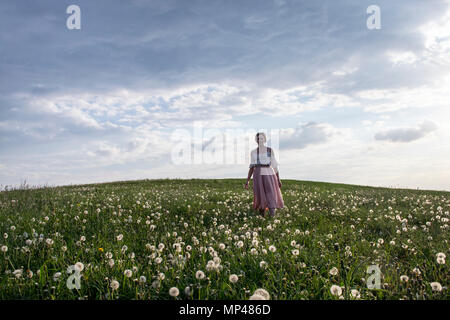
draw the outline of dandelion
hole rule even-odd
[[[177,287],[173,287],[169,289],[169,295],[173,297],[177,297],[179,294],[179,289]]]
[[[117,241],[121,241],[123,238],[123,234],[119,234],[116,238],[117,238]]]
[[[110,284],[110,286],[113,290],[117,290],[118,289],[120,284],[119,283],[117,280],[112,280]]]
[[[259,265],[260,265],[261,269],[262,268],[268,267],[266,266],[268,265],[266,261],[262,260],[264,261],[261,261]]]
[[[124,275],[129,278],[132,276],[132,271],[128,269],[127,268],[124,272]]]
[[[249,300],[266,300],[263,296],[256,294],[252,294],[254,295],[250,296]]]
[[[336,285],[332,285],[330,289],[331,294],[335,296],[341,296],[342,294],[342,289],[341,287]]]
[[[269,248],[269,251],[274,252],[276,251],[276,247],[273,245],[272,244]]]
[[[49,238],[45,240],[46,244],[50,246],[54,244],[54,241],[51,239]]]
[[[14,271],[13,274],[16,278],[21,278],[23,273],[23,270],[22,269],[18,269]]]
[[[356,299],[358,299],[362,296],[360,296],[360,292],[356,289],[352,289],[351,292],[351,296]]]
[[[270,295],[268,291],[262,288],[260,288],[254,291],[253,295],[258,295],[263,297],[265,301],[266,300],[270,300]]]
[[[430,283],[430,284],[432,291],[434,291],[441,292],[442,290],[442,285],[438,282],[434,282]]]
[[[142,284],[146,283],[147,280],[145,276],[140,276],[139,281],[140,284]]]
[[[416,267],[416,269],[415,267],[412,271],[415,275],[419,276],[421,273],[420,269]]]
[[[441,253],[436,254],[437,258],[437,263],[440,264],[445,264],[445,260],[446,256],[445,254],[441,252]]]
[[[233,274],[229,276],[229,281],[232,283],[236,283],[238,280],[238,276],[235,274]]]
[[[108,264],[111,268],[115,265],[115,261],[113,259],[109,259]]]
[[[191,289],[188,285],[187,287],[185,287],[184,291],[185,295],[190,296],[192,293]]]
[[[330,275],[336,276],[339,272],[339,270],[335,267],[334,267],[329,271]]]
[[[205,278],[205,275],[203,271],[199,270],[198,270],[195,275],[196,279],[200,280]]]
[[[1,248],[1,251],[5,253],[8,251],[8,247],[5,245],[4,244]]]
[[[408,282],[409,281],[409,277],[406,275],[401,275],[400,278],[401,281],[404,282]]]
[[[158,280],[154,280],[152,283],[152,288],[156,289],[160,287],[160,281]]]
[[[294,249],[293,251],[292,249],[292,253],[294,256],[298,256],[299,254],[299,250],[298,249]]]
[[[78,263],[75,263],[75,267],[79,269],[77,270],[81,271],[79,272],[83,271],[84,267],[84,264],[80,262],[76,262]]]
[[[53,280],[56,281],[58,281],[60,278],[62,274],[60,273],[62,272],[56,272],[53,276]]]

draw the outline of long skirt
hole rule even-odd
[[[275,174],[271,175],[261,175],[260,172],[261,167],[255,167],[253,174],[253,192],[254,196],[253,201],[253,209],[255,210],[259,209],[274,208],[284,208],[284,202],[282,196],[281,191],[279,187],[277,178]]]

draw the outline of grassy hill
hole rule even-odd
[[[262,218],[252,210],[253,192],[243,188],[244,179],[179,180],[160,179],[5,191],[0,193],[0,299],[175,299],[168,294],[171,287],[179,288],[178,299],[248,299],[257,288],[265,288],[273,299],[449,299],[449,268],[445,257],[449,255],[449,230],[450,192],[382,188],[306,181],[283,180],[282,193],[286,207],[278,210],[276,218]],[[367,289],[367,267],[377,264],[381,271],[381,289]],[[67,268],[77,263],[80,273],[80,289],[69,289],[66,282],[74,283],[75,274],[67,274]],[[237,275],[237,282],[230,282],[230,275]]]

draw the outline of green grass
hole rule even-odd
[[[180,180],[162,179],[12,190],[0,192],[0,247],[8,247],[6,252],[0,251],[0,299],[175,299],[168,294],[171,287],[180,289],[179,299],[248,299],[258,287],[266,289],[273,299],[339,299],[330,292],[331,285],[344,286],[341,298],[352,299],[351,290],[357,289],[361,299],[449,299],[449,263],[437,263],[436,254],[443,253],[448,256],[450,235],[448,225],[450,202],[450,192],[382,188],[317,182],[283,180],[282,192],[286,208],[278,209],[276,218],[262,218],[252,210],[253,189],[245,190],[242,179]],[[67,268],[78,262],[84,263],[80,290],[66,288]],[[365,271],[372,264],[380,265],[382,288],[369,291],[365,281],[369,275]],[[207,270],[207,263],[217,255],[221,260],[217,270]],[[431,282],[439,282],[444,288],[439,292],[431,290]],[[207,278],[199,280],[195,277],[196,270],[202,270]],[[113,279],[119,281],[119,288],[113,291],[110,285]],[[228,281],[231,274],[239,275],[238,283]],[[123,274],[127,268],[133,271],[129,279]],[[115,265],[110,267],[107,255],[111,254]],[[337,276],[329,273],[333,266],[339,270]],[[400,275],[408,275],[409,281],[401,282]],[[146,283],[138,283],[141,276],[146,276]],[[185,287],[190,287],[191,295],[184,294]],[[157,281],[159,273],[164,273],[164,280]],[[61,272],[59,279],[53,279],[56,272]],[[414,267],[420,270],[419,276],[413,272]],[[297,256],[292,253],[295,248],[300,252]],[[244,242],[240,249],[237,245],[238,241]],[[165,249],[157,250],[161,242]],[[218,244],[224,244],[226,249],[220,249]],[[275,252],[268,250],[273,244]],[[123,240],[116,239],[122,233]],[[54,244],[46,244],[49,238]],[[263,260],[267,266],[260,267]]]

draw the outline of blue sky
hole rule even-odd
[[[175,165],[170,157],[175,145],[173,134],[178,129],[192,130],[195,121],[202,120],[206,128],[215,128],[219,131],[245,129],[244,138],[250,141],[250,149],[256,147],[252,136],[259,130],[278,130],[280,147],[276,149],[281,178],[440,190],[450,190],[450,105],[450,2],[445,0],[351,1],[248,0],[242,1],[69,0],[48,1],[5,0],[0,2],[0,185],[17,185],[25,180],[32,185],[58,185],[152,178],[247,178],[247,163]],[[66,8],[74,3],[81,8],[81,30],[66,29]],[[381,29],[369,30],[366,25],[368,5],[377,4],[381,10]]]

